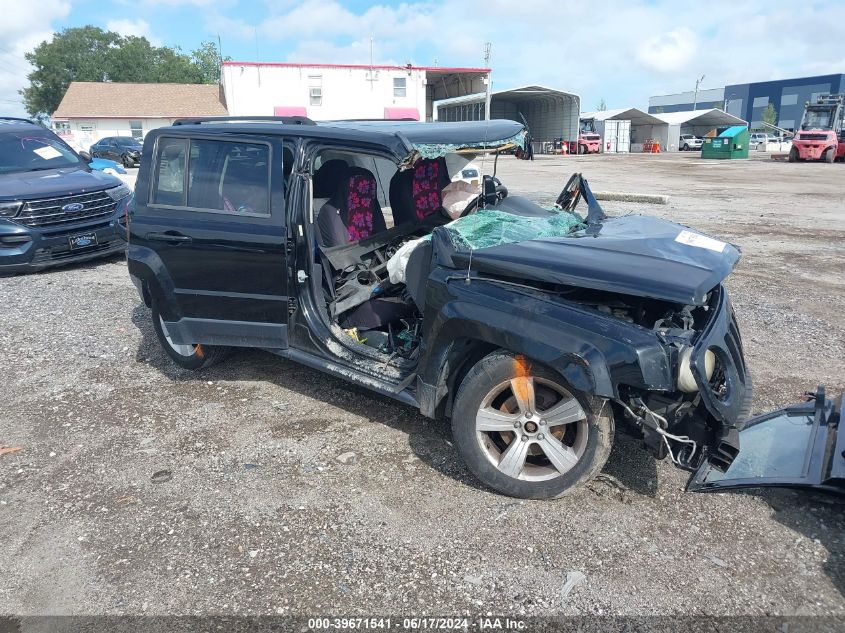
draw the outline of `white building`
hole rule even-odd
[[[78,149],[87,150],[95,141],[108,136],[132,136],[141,140],[149,130],[169,125],[177,118],[201,116],[224,116],[228,114],[225,103],[221,101],[221,88],[216,84],[129,83],[107,82],[71,82],[59,106],[52,116],[54,130],[66,141]]]
[[[399,119],[406,118],[431,121],[434,117],[434,101],[486,91],[490,70],[485,68],[453,68],[402,66],[335,64],[268,63],[226,61],[222,66],[222,82],[227,106],[231,116],[306,116],[314,120],[357,119]]]

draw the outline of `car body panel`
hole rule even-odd
[[[288,304],[287,229],[280,141],[271,144],[271,174],[270,215],[257,217],[201,209],[149,204],[150,182],[148,165],[152,162],[155,134],[149,133],[150,152],[145,152],[136,187],[137,194],[130,215],[130,234],[128,256],[130,275],[147,288],[150,300],[156,303],[175,343],[195,343],[251,347],[284,348],[288,346],[287,322]]]
[[[113,176],[100,171],[91,171],[83,167],[76,168],[47,170],[35,172],[16,172],[0,175],[0,200],[35,200],[50,197],[67,196],[103,190],[118,186],[123,182]]]
[[[739,455],[724,473],[705,462],[689,480],[688,489],[694,491],[720,491],[734,489],[768,487],[808,487],[845,494],[845,433],[840,432],[843,395],[833,399],[826,398],[824,387],[819,387],[809,401],[752,418],[743,423],[738,431],[742,449]]]
[[[623,216],[606,219],[600,224],[564,237],[545,238],[479,249],[472,252],[472,268],[481,272],[520,279],[530,279],[671,301],[687,305],[704,305],[708,292],[722,281],[734,268],[740,257],[740,251],[733,245],[705,236],[680,225],[649,216]],[[455,268],[461,268],[469,264],[470,253],[466,251],[452,255]]]

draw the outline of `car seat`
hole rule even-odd
[[[420,159],[409,169],[397,172],[390,181],[389,196],[395,225],[410,223],[419,224],[431,220],[439,220],[446,221],[446,217],[442,215],[442,190],[450,183],[445,158],[440,157],[435,159]]]

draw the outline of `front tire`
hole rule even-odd
[[[793,147],[790,150],[788,158],[788,162],[795,162],[798,160],[799,156],[797,148]]]
[[[828,148],[825,152],[824,157],[824,161],[828,163],[833,163],[835,159],[835,150],[832,148]]]
[[[614,422],[610,408],[604,406],[604,402],[569,387],[559,375],[544,367],[532,364],[520,356],[501,351],[485,357],[472,368],[461,384],[452,414],[452,431],[457,448],[470,469],[484,484],[506,495],[532,499],[548,499],[558,497],[586,483],[598,474],[609,456],[613,440]]]
[[[582,154],[580,155],[586,154],[586,146],[582,145],[579,145],[578,148],[578,154]]]
[[[689,145],[685,143],[682,149],[684,151],[689,151],[690,149]]]
[[[134,162],[126,155],[122,156],[121,161],[124,167],[127,168],[134,166]]]
[[[180,344],[173,342],[165,322],[158,309],[153,305],[152,316],[154,329],[158,340],[162,348],[173,361],[182,368],[196,371],[209,367],[222,361],[229,354],[229,348],[225,347],[196,344]]]

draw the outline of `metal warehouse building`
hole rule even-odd
[[[793,131],[800,123],[805,101],[815,101],[818,95],[845,92],[845,74],[827,75],[731,85],[716,89],[698,90],[696,108],[720,108],[741,119],[749,121],[752,129],[761,129],[765,110],[770,103],[777,112],[776,125]],[[694,110],[693,103],[696,99],[695,93],[693,91],[669,95],[655,96],[649,99],[649,114],[669,113]]]
[[[569,141],[577,140],[579,128],[580,97],[576,94],[539,86],[527,86],[520,88],[495,92],[491,95],[490,114],[493,119],[509,119],[522,122],[524,118],[536,143],[551,142],[560,138]],[[437,112],[437,120],[444,121],[484,120],[486,111],[485,106],[486,96],[483,92],[462,97],[440,100],[435,105]]]

